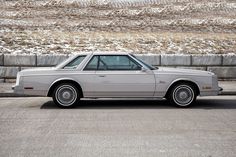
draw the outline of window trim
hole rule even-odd
[[[93,55],[89,60],[89,62],[88,60],[86,64],[83,68],[82,71],[97,71],[94,69],[90,69],[92,70],[86,69],[85,69],[88,65],[93,59],[94,58],[99,55]],[[97,60],[97,65],[96,69],[98,69],[98,66],[99,60]]]
[[[119,55],[113,54],[115,55],[107,54],[108,55],[104,54],[103,55],[93,55],[84,67],[82,71],[137,71],[141,70],[141,69],[143,66],[134,59],[128,55]],[[99,64],[100,56],[125,56],[133,62],[139,67],[140,67],[140,69],[121,69],[109,70],[103,69],[105,70],[99,69],[98,70],[99,65],[98,64]],[[97,68],[93,70],[87,70],[85,69],[90,62],[91,62],[94,57],[95,57],[97,56],[98,58]]]
[[[78,56],[69,62],[60,69],[65,70],[74,70],[78,69],[79,66],[84,60],[87,56],[88,55],[78,55]],[[78,64],[76,68],[65,68],[66,66],[74,61],[80,57],[84,57],[80,63]]]

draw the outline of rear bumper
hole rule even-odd
[[[23,87],[18,85],[14,85],[13,87],[12,85],[12,90],[14,90],[14,93],[17,94],[24,94],[24,92]]]

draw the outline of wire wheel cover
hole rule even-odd
[[[173,95],[173,99],[178,105],[185,106],[189,105],[194,99],[194,92],[192,88],[186,85],[183,85],[179,86],[174,90]]]
[[[62,85],[64,86],[60,86],[56,91],[56,99],[58,102],[59,103],[64,106],[69,106],[71,105],[76,101],[77,97],[77,93],[75,88],[69,85]]]

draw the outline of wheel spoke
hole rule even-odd
[[[190,104],[191,104],[194,99],[194,95],[195,97],[193,89],[190,86],[186,85],[179,85],[181,86],[177,86],[174,91],[173,94],[173,99],[176,104],[180,106],[186,106]]]
[[[76,90],[73,86],[67,85],[63,85],[59,87],[56,91],[56,99],[59,104],[63,106],[69,106],[73,104],[76,100],[77,98],[77,94]]]

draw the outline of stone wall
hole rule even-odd
[[[136,54],[136,56],[140,58],[146,62],[155,66],[171,67],[192,69],[205,70],[212,71],[218,75],[219,79],[224,80],[236,80],[236,55],[165,55],[143,54]],[[25,69],[29,68],[54,66],[69,57],[68,55],[16,55],[0,54],[0,79],[2,80],[15,79],[18,72]]]

